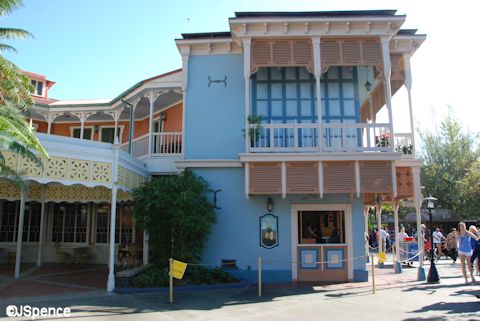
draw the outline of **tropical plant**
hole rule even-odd
[[[170,257],[186,262],[195,263],[201,259],[206,241],[216,217],[213,204],[207,196],[210,191],[208,183],[202,178],[197,176],[189,170],[185,170],[181,175],[156,177],[133,191],[134,203],[134,213],[136,224],[149,233],[149,238],[153,255],[158,266],[165,267]]]
[[[261,122],[263,118],[262,116],[254,114],[247,116],[248,125],[249,125],[248,131],[244,129],[242,130],[244,133],[244,137],[248,132],[248,136],[250,139],[250,145],[251,147],[255,147],[255,142],[260,138],[261,134]]]
[[[28,112],[29,107],[34,103],[30,95],[33,89],[27,76],[21,73],[15,65],[0,55],[0,150],[7,150],[16,153],[41,165],[41,163],[35,152],[48,157],[46,152],[25,120],[24,114]],[[19,172],[7,165],[4,157],[0,152],[0,177],[8,178],[19,186],[24,190],[26,186],[22,178],[23,173]],[[31,37],[30,33],[22,29],[10,28],[0,28],[0,41],[7,39],[14,39]],[[22,5],[22,1],[18,0],[0,0],[0,18],[9,13],[16,8]],[[15,51],[13,47],[4,43],[0,43],[0,51],[8,50]]]

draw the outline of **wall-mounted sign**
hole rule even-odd
[[[269,249],[274,247],[278,245],[278,217],[272,214],[266,214],[260,217],[260,245],[264,247]]]

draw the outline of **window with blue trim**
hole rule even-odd
[[[327,72],[323,74],[321,78],[322,94],[322,118],[325,123],[354,123],[359,121],[359,105],[357,81],[357,72],[356,67],[331,67]]]
[[[283,68],[273,67],[262,67],[252,78],[253,89],[252,94],[252,113],[261,116],[263,123],[293,123],[296,119],[297,123],[315,123],[317,118],[316,109],[315,77],[303,67],[287,67]],[[354,123],[359,121],[359,105],[356,67],[332,67],[321,76],[322,96],[322,120],[327,123]]]
[[[261,116],[263,123],[292,123],[296,121],[298,123],[312,123],[316,122],[315,89],[315,78],[304,68],[287,67],[283,68],[273,67],[268,68],[263,67],[252,77],[253,81],[253,95],[252,113]]]
[[[314,76],[303,67],[262,67],[252,78],[252,107],[251,114],[261,116],[261,123],[286,124],[315,123],[317,119],[315,80]],[[331,67],[321,78],[322,102],[322,117],[323,123],[355,123],[359,121],[359,98],[356,67]],[[291,126],[290,128],[278,128],[270,130],[262,129],[257,140],[252,143],[255,147],[278,147],[289,148],[294,146],[294,132],[298,138],[297,147],[318,147],[316,128],[299,127],[296,132]],[[325,128],[323,132],[323,145],[329,147],[343,146],[343,128]],[[361,145],[361,133],[359,129],[349,128],[346,134],[346,145]]]

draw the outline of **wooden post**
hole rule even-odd
[[[169,258],[169,303],[173,303],[173,273],[172,275],[173,259],[171,258]]]
[[[372,286],[373,294],[375,294],[375,272],[374,257],[373,253],[369,255],[371,256],[371,261],[372,277]]]
[[[258,296],[261,297],[262,297],[262,259],[259,255],[258,260]]]

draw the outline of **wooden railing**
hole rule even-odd
[[[319,126],[315,123],[305,123],[275,124],[271,123],[269,124],[254,124],[250,125],[249,133],[250,141],[249,152],[312,152],[316,151],[333,152],[352,152],[375,151],[379,152],[393,151],[390,141],[389,128],[389,124],[373,123],[325,123],[321,125],[321,130],[324,138],[319,141],[318,136]]]
[[[182,132],[163,132],[161,133],[152,133],[152,141],[151,154],[154,155],[171,156],[180,155],[182,152]],[[149,145],[149,134],[145,134],[132,140],[131,155],[136,157],[140,157],[148,154],[149,152],[148,143]],[[128,152],[128,142],[121,145],[121,149]]]

